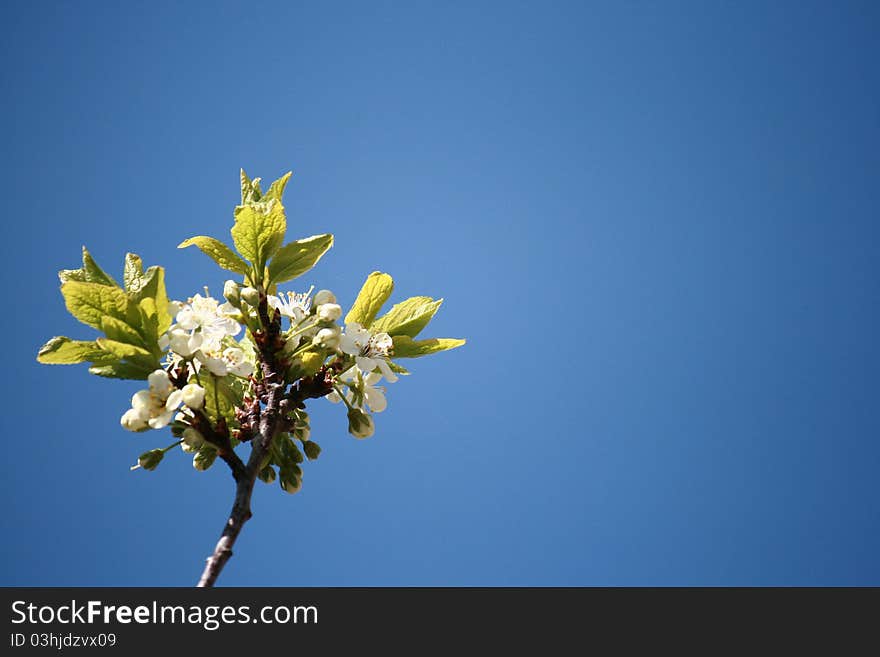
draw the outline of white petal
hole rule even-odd
[[[388,363],[385,359],[377,359],[379,368],[381,372],[390,383],[396,382],[398,378],[394,372],[391,369]]]
[[[141,390],[134,394],[131,399],[131,404],[133,409],[139,412],[149,414],[149,409],[152,403],[150,390]]]
[[[387,401],[382,391],[377,388],[367,388],[365,391],[365,395],[366,401],[372,412],[378,413],[384,411],[387,407]]]
[[[358,356],[355,360],[358,367],[365,373],[370,373],[378,366],[375,360],[371,358],[363,356]]]
[[[166,411],[173,411],[177,409],[180,405],[183,399],[183,392],[180,390],[175,390],[171,392],[166,402],[165,407]]]
[[[204,363],[213,375],[222,377],[227,375],[228,371],[227,365],[223,360],[209,357],[205,359]]]
[[[172,419],[174,414],[174,410],[168,411],[150,419],[148,422],[149,426],[154,429],[160,429],[168,425]]]

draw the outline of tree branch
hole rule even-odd
[[[212,554],[207,560],[206,565],[197,587],[212,587],[226,563],[233,554],[232,549],[243,526],[252,516],[251,501],[255,481],[273,441],[283,427],[282,402],[287,394],[283,368],[277,357],[284,344],[280,334],[280,315],[276,313],[273,318],[269,319],[266,295],[261,293],[259,311],[263,329],[254,333],[254,341],[259,350],[262,379],[255,383],[255,393],[266,406],[260,415],[259,432],[250,440],[252,450],[246,466],[230,447],[227,451],[222,444],[217,454],[229,465],[236,483],[236,494],[228,519]],[[226,446],[230,442],[226,436]]]

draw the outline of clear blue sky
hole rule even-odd
[[[291,238],[333,231],[337,245],[302,283],[331,288],[348,304],[369,271],[386,270],[397,279],[397,298],[427,293],[447,300],[431,329],[435,335],[468,337],[466,348],[413,363],[412,376],[393,385],[374,439],[353,441],[338,406],[313,404],[313,432],[325,452],[306,468],[304,490],[295,497],[258,483],[254,513],[220,582],[227,585],[737,585],[880,584],[880,431],[878,393],[880,136],[879,11],[875,2],[393,3],[6,3],[2,11],[2,178],[6,192],[2,264],[6,289],[5,411],[1,583],[28,585],[192,585],[221,529],[232,497],[231,478],[222,467],[198,474],[183,454],[168,458],[155,473],[128,472],[137,453],[168,442],[166,433],[129,434],[118,423],[138,383],[98,380],[81,367],[39,367],[35,352],[50,335],[91,336],[64,311],[55,271],[77,265],[82,243],[117,276],[127,249],[167,268],[170,293],[183,299],[207,284],[219,294],[224,276],[198,252],[175,250],[178,241],[198,233],[227,237],[238,192],[238,167],[269,179],[293,169],[287,200]]]

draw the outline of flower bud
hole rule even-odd
[[[144,453],[138,458],[138,465],[145,470],[154,470],[162,460],[164,456],[164,451],[160,449],[155,449]]]
[[[235,308],[240,308],[241,300],[240,296],[241,290],[241,286],[236,282],[232,280],[227,280],[224,285],[223,294],[227,301]]]
[[[258,477],[265,483],[272,483],[276,478],[276,474],[275,470],[271,465],[267,465],[258,473]]]
[[[139,410],[132,408],[124,413],[120,420],[122,427],[130,431],[137,432],[141,432],[148,429],[148,425],[147,421]]]
[[[318,444],[312,441],[303,441],[303,447],[306,455],[309,460],[313,460],[317,459],[321,451],[321,449]]]
[[[281,488],[290,494],[294,494],[300,491],[302,486],[302,472],[297,468],[298,471],[286,468],[282,468],[279,473]]]
[[[184,386],[181,391],[182,393],[182,400],[185,405],[194,410],[199,410],[204,406],[204,402],[206,391],[201,385],[195,383],[191,383]]]
[[[257,289],[253,287],[245,287],[240,290],[240,299],[255,308],[259,306],[260,297]]]
[[[217,456],[217,452],[215,448],[207,445],[203,445],[194,456],[193,462],[193,466],[196,470],[205,471],[212,466]]]
[[[297,423],[294,427],[293,436],[297,439],[304,442],[309,440],[310,434],[310,428],[308,424],[301,424]]]
[[[333,349],[339,344],[340,338],[340,332],[339,327],[334,327],[332,328],[324,328],[318,331],[318,332],[313,339],[312,343],[317,346],[328,349]]]
[[[192,427],[188,427],[183,431],[181,449],[187,453],[193,453],[200,449],[204,443],[204,439],[199,431]]]
[[[334,294],[329,290],[323,289],[316,293],[313,299],[313,303],[317,306],[328,304],[336,303],[336,298]]]
[[[342,309],[338,304],[332,303],[325,303],[327,304],[322,304],[317,307],[317,315],[319,320],[326,321],[336,321],[341,317]]]
[[[352,408],[348,410],[349,431],[355,438],[362,439],[367,438],[373,435],[375,427],[371,416],[360,409]]]

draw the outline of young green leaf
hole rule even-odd
[[[276,284],[289,281],[300,276],[315,266],[315,265],[333,244],[333,236],[329,234],[322,234],[294,241],[281,248],[269,263],[268,271],[269,281]]]
[[[129,303],[128,297],[120,288],[92,282],[82,282],[74,280],[69,280],[60,287],[67,309],[74,317],[83,323],[97,329],[101,329],[103,317],[108,316],[126,322]]]
[[[78,341],[62,336],[58,336],[51,339],[40,348],[37,357],[38,362],[45,364],[72,364],[105,360],[112,356],[105,351],[94,341]]]
[[[83,264],[81,268],[76,270],[62,270],[57,274],[62,283],[69,281],[85,282],[118,287],[117,283],[98,266],[84,245],[82,248],[82,258]]]
[[[365,327],[369,327],[380,309],[390,296],[393,290],[393,280],[389,274],[378,272],[373,272],[368,276],[353,305],[345,318],[345,323],[357,322]]]
[[[393,306],[390,311],[373,323],[370,328],[373,333],[380,332],[386,332],[392,336],[399,335],[406,335],[414,338],[420,331],[424,329],[436,313],[443,301],[442,299],[434,301],[431,297],[413,297]]]
[[[261,272],[265,264],[278,250],[282,243],[286,229],[286,220],[283,207],[279,201],[270,200],[266,203],[256,203],[238,206],[235,211],[235,222],[231,230],[232,237],[236,248],[239,253],[254,264],[257,271]]]
[[[170,327],[172,319],[168,309],[169,301],[164,280],[164,268],[157,266],[150,266],[142,277],[142,284],[139,290],[131,294],[131,298],[137,305],[146,299],[152,299],[155,306],[157,329],[159,334],[163,333]],[[132,308],[133,314],[129,315],[130,323],[139,323],[137,308]]]
[[[141,258],[137,255],[133,253],[126,253],[124,264],[123,278],[126,291],[130,293],[138,291],[142,285],[143,265]]]
[[[146,380],[155,368],[149,368],[138,364],[121,361],[115,363],[96,365],[89,368],[89,373],[99,376],[110,378],[138,380]]]
[[[280,203],[282,201],[282,197],[287,184],[293,172],[288,172],[280,178],[273,182],[268,190],[263,197],[264,200],[274,199]]]
[[[466,340],[462,339],[440,338],[421,340],[414,340],[410,337],[405,335],[393,336],[393,358],[413,358],[456,348],[465,344]]]
[[[249,265],[223,243],[213,238],[205,236],[197,236],[188,239],[180,243],[177,248],[181,249],[194,245],[211,258],[223,269],[244,275],[250,271]]]
[[[124,322],[109,316],[104,316],[101,321],[101,329],[109,339],[137,346],[142,348],[146,348],[147,344],[139,332]]]

